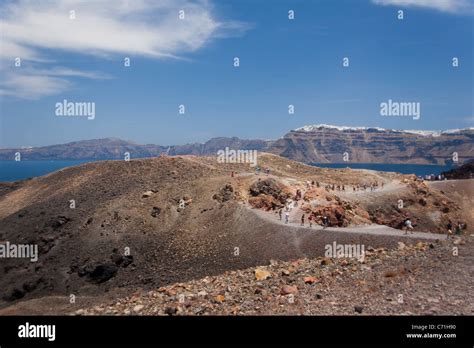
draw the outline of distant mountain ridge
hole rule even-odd
[[[272,145],[272,150],[279,152],[282,156],[308,163],[344,163],[344,155],[348,155],[348,162],[363,163],[385,163],[434,164],[442,165],[453,162],[453,153],[457,153],[458,162],[463,163],[474,156],[474,128],[461,129],[442,131],[434,131],[394,130],[375,127],[352,127],[324,125],[315,125],[302,127],[291,131]]]
[[[148,144],[143,145],[115,138],[87,140],[43,147],[8,149],[0,149],[0,160],[13,160],[17,152],[21,153],[22,160],[70,160],[89,159],[94,160],[123,159],[127,151],[131,158],[157,157],[162,154],[175,155],[216,155],[217,151],[227,148],[244,150],[249,149],[272,153],[305,163],[342,163],[346,161],[354,163],[387,163],[434,164],[442,165],[453,162],[453,153],[457,153],[458,162],[463,163],[474,157],[474,128],[458,129],[442,131],[397,130],[374,127],[351,127],[320,124],[321,125],[309,125],[292,130],[281,138],[276,140],[242,139],[235,137],[221,137],[213,138],[204,143],[167,146]]]
[[[365,127],[343,126],[338,126],[323,124],[316,125],[309,125],[298,128],[293,131],[303,131],[310,132],[314,131],[318,129],[335,129],[341,131],[372,131],[385,132],[404,133],[415,134],[425,136],[432,136],[437,137],[444,134],[448,134],[461,133],[465,131],[470,131],[474,130],[474,127],[467,128],[461,129],[453,129],[436,131],[432,130],[403,130],[387,129],[379,127]]]

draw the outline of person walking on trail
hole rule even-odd
[[[313,220],[312,215],[309,215],[308,220],[310,229],[312,226],[312,218]]]
[[[408,217],[405,221],[404,226],[405,224],[405,235],[409,234],[408,233],[408,229],[413,235],[413,228],[411,220]]]
[[[295,200],[298,201],[301,197],[301,191],[298,189],[297,189],[295,197]]]
[[[451,222],[450,221],[447,225],[447,238],[451,238],[453,233],[453,227]]]
[[[456,227],[455,234],[459,236],[460,234],[461,236],[462,232],[463,226],[461,222],[458,222],[456,225]]]
[[[303,214],[301,217],[301,226],[304,226],[305,219],[305,215]]]
[[[286,211],[285,214],[285,224],[288,224],[289,220],[289,215],[290,215],[288,211]]]
[[[281,222],[282,218],[282,209],[280,209],[278,213],[279,215],[279,219]]]
[[[322,219],[323,225],[323,229],[327,228],[328,226],[328,221],[329,223],[328,218],[325,214]]]

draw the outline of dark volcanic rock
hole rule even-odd
[[[157,207],[153,207],[152,209],[151,216],[153,217],[157,217],[159,216],[161,212],[161,208]]]
[[[3,296],[3,299],[6,301],[14,301],[23,298],[25,295],[25,291],[17,288],[12,288],[7,294]]]
[[[92,282],[97,284],[102,283],[112,278],[117,274],[118,268],[116,264],[112,263],[106,263],[104,264],[100,264],[95,267],[88,275],[88,279]]]
[[[442,175],[449,179],[469,179],[474,177],[474,160],[472,160],[468,162],[459,167],[446,172],[443,172]]]
[[[52,226],[55,230],[56,229],[62,226],[71,220],[67,217],[63,216],[58,216],[58,218],[51,222],[51,228]]]
[[[269,178],[264,180],[258,181],[251,185],[249,190],[251,195],[255,197],[262,194],[264,195],[271,196],[281,203],[285,203],[290,196],[289,192],[284,191],[285,188],[281,185],[274,179]]]
[[[235,195],[234,190],[231,184],[226,184],[225,186],[220,189],[218,193],[214,194],[213,199],[214,199],[222,203],[226,202],[235,198]]]

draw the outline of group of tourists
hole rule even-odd
[[[433,174],[429,174],[431,175],[419,176],[420,179],[430,181],[437,181],[446,180],[446,177],[444,175],[440,174],[437,175]]]
[[[288,224],[289,222],[290,210],[294,207],[292,206],[286,205],[285,208],[284,217],[285,215],[285,224]],[[282,219],[283,211],[281,208],[278,213],[279,214],[279,218],[280,222]]]
[[[370,190],[371,192],[374,191],[379,188],[383,188],[384,187],[384,183],[383,182],[379,184],[377,181],[368,184],[364,183],[365,184],[352,184],[352,190],[353,192]],[[342,184],[328,184],[324,186],[327,192],[328,191],[333,191],[346,192],[346,185]]]
[[[378,181],[375,181],[368,184],[364,183],[364,184],[352,184],[353,192],[362,191],[367,191],[367,189],[370,189],[371,192],[374,191],[379,188],[379,187],[383,189],[385,183],[381,182],[380,187]]]
[[[317,223],[318,218],[319,219],[321,220],[321,224],[323,228],[324,229],[328,227],[329,227],[329,220],[328,216],[325,215],[321,216],[316,216],[313,214],[309,214],[308,219],[308,223],[310,228],[312,227],[313,223]],[[305,224],[305,215],[304,213],[301,217],[301,226],[304,226]]]
[[[465,228],[465,224],[461,223],[463,222],[458,222],[454,224],[450,221],[449,221],[446,227],[447,229],[447,238],[452,238],[453,234],[458,235],[458,236],[462,234],[462,230]],[[409,231],[412,235],[413,233],[413,227],[411,219],[407,217],[404,221],[403,223],[403,227],[402,227],[405,232],[405,236]]]
[[[453,231],[454,233],[454,234],[459,236],[460,235],[462,234],[462,231],[465,227],[464,223],[458,222],[454,224],[450,221],[449,221],[447,225],[447,234],[448,238],[451,238],[453,235]]]
[[[284,214],[284,223],[289,224],[290,213],[292,209],[298,206],[298,201],[302,199],[303,194],[301,190],[297,189],[293,199],[288,199],[285,204],[284,208],[279,210],[278,213],[280,221],[282,220]],[[306,219],[310,228],[315,224],[319,223],[324,229],[330,226],[330,220],[326,214],[315,216],[313,212],[306,216],[304,212],[301,216],[300,225],[305,227]],[[374,191],[379,188],[384,188],[384,183],[382,182],[375,181],[368,184],[352,184],[352,188],[353,192],[371,190],[369,191]],[[448,239],[454,234],[458,235],[462,234],[462,230],[465,229],[465,225],[461,222],[453,223],[450,220],[447,226]],[[403,220],[402,227],[405,235],[414,233],[414,229],[412,221],[407,215]],[[324,186],[326,190],[339,191],[346,191],[346,186],[342,184],[329,184]],[[306,188],[309,189],[313,187],[319,187],[321,186],[319,182],[311,181],[306,181]]]
[[[352,184],[352,188],[353,192],[362,191],[366,191],[369,189],[370,191],[374,191],[379,188],[383,189],[384,185],[383,181],[382,183],[381,181],[380,185],[378,181],[373,181],[375,182],[361,184],[357,183],[358,184]],[[346,185],[342,184],[327,184],[323,187],[328,191],[333,191],[346,192]],[[314,181],[306,181],[306,188],[309,189],[314,187],[318,187],[319,188],[321,186],[319,182],[312,180]]]
[[[307,218],[310,229],[315,223],[316,225],[318,218],[321,219],[321,224],[323,227],[323,229],[328,228],[330,223],[328,216],[325,215],[321,216],[314,216],[314,214],[310,214]],[[293,202],[288,205],[285,205],[285,210],[284,212],[282,208],[278,211],[279,219],[281,222],[284,214],[284,223],[287,224],[289,223],[290,212],[293,208],[295,202],[291,201]],[[301,217],[301,226],[305,226],[306,217],[307,216],[303,213]]]
[[[309,189],[315,187],[315,186],[319,188],[320,187],[320,183],[316,181],[308,181],[310,180],[306,181],[306,188]]]

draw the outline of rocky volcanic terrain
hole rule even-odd
[[[260,154],[259,167],[270,170],[258,173],[247,165],[217,163],[215,157],[165,157],[127,161],[103,161],[64,169],[46,176],[0,186],[0,240],[18,244],[39,244],[39,262],[21,259],[0,259],[1,314],[42,313],[79,313],[225,314],[282,313],[423,313],[428,310],[438,313],[467,313],[473,309],[469,304],[472,275],[471,219],[472,205],[465,204],[465,189],[472,189],[472,179],[463,183],[456,195],[448,195],[446,187],[434,188],[413,176],[362,170],[316,168],[270,154]],[[352,259],[321,259],[327,245],[334,243],[365,245],[368,258],[362,262]],[[292,211],[288,226],[279,220],[278,213],[288,198],[294,199],[298,189],[303,197]],[[446,241],[446,226],[449,221],[461,221],[465,225],[461,235]],[[415,234],[404,235],[400,229],[405,216],[413,221]],[[314,216],[315,226],[298,226],[302,214]],[[399,294],[406,294],[408,306],[392,305]],[[324,231],[319,225],[323,213],[329,217],[331,227]],[[415,305],[427,299],[433,286],[432,307]],[[377,183],[376,190],[353,189]],[[459,247],[459,257],[453,257],[453,246]],[[71,293],[77,297],[75,304],[70,303]],[[360,291],[353,287],[360,282]]]
[[[446,172],[442,173],[446,178],[451,179],[470,179],[474,178],[474,160],[472,160],[464,164],[459,167]]]
[[[341,127],[322,125],[316,126],[307,126],[291,131],[278,140],[245,140],[237,138],[214,138],[204,143],[171,146],[143,145],[114,138],[82,141],[65,144],[34,148],[0,149],[0,160],[13,160],[16,152],[20,152],[23,160],[97,159],[122,159],[127,151],[134,158],[155,157],[165,152],[171,155],[188,155],[211,156],[227,147],[237,150],[251,149],[275,154],[305,163],[343,163],[347,152],[349,162],[358,163],[444,164],[452,162],[454,152],[458,153],[459,163],[464,163],[473,157],[474,149],[474,128],[441,132],[423,131],[400,131],[377,128],[349,127]]]
[[[473,240],[471,236],[468,243],[461,239],[446,242],[406,244],[399,242],[396,249],[390,250],[385,248],[369,249],[363,262],[351,259],[330,259],[326,258],[304,259],[288,262],[273,261],[267,266],[227,272],[221,275],[163,287],[147,292],[137,292],[128,297],[87,308],[71,309],[71,314],[84,315],[273,315],[462,315],[474,315]],[[461,250],[458,256],[453,256],[453,247]]]

